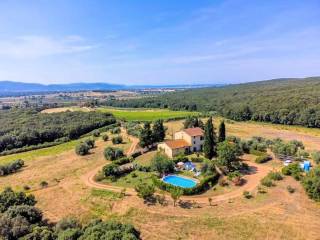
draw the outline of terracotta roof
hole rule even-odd
[[[203,136],[204,132],[201,128],[197,127],[196,128],[192,128],[184,129],[183,131],[189,135],[193,137],[196,136]]]
[[[172,149],[177,149],[186,147],[190,147],[191,145],[187,142],[186,141],[181,139],[176,139],[178,140],[173,140],[165,141],[165,144]]]

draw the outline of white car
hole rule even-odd
[[[285,162],[284,160],[284,165],[287,166],[291,163],[293,162],[290,160],[286,160]]]

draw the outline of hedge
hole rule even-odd
[[[121,158],[120,158],[116,160],[113,161],[114,164],[118,165],[122,165],[132,162],[133,159],[131,159],[127,157],[123,157]]]
[[[166,183],[160,179],[154,176],[153,175],[152,180],[155,186],[156,186],[162,190],[170,192],[175,189],[177,188],[182,190],[184,196],[185,195],[193,195],[202,193],[208,190],[213,185],[216,184],[219,178],[219,174],[217,173],[214,175],[213,175],[206,177],[199,182],[195,187],[191,188],[183,188],[174,186],[170,184]],[[211,182],[211,186],[210,185]]]

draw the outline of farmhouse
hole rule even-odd
[[[159,144],[158,146],[158,150],[163,152],[168,156],[172,158],[180,154],[188,154],[194,152],[202,151],[204,139],[203,135],[205,134],[201,128],[187,128],[189,129],[184,129],[174,134],[174,140],[169,140]]]

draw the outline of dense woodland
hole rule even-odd
[[[4,110],[0,111],[0,153],[4,151],[56,141],[63,140],[75,139],[95,129],[109,125],[117,122],[111,114],[98,112],[66,112],[47,114],[41,113],[36,110],[30,109],[17,109],[13,110]]]
[[[205,112],[215,112],[230,119],[243,121],[248,120],[260,121],[290,125],[301,125],[309,127],[320,127],[320,77],[312,77],[314,78],[296,79],[280,79],[243,84],[231,85],[219,88],[208,88],[196,89],[164,94],[160,96],[126,100],[111,100],[105,103],[108,105],[118,107],[132,107],[136,108],[140,107],[165,108],[169,108],[173,110],[185,110]]]

